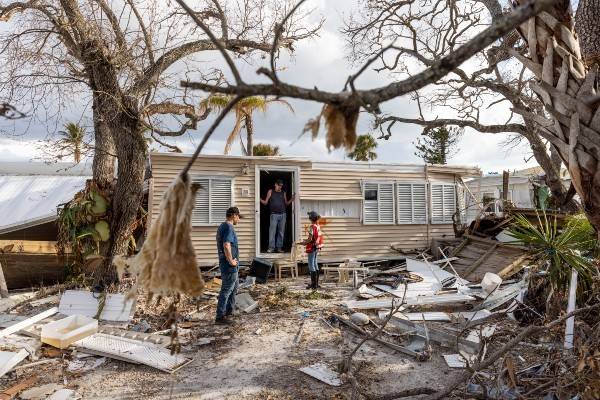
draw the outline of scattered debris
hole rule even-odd
[[[241,293],[235,296],[235,303],[237,308],[243,312],[248,313],[254,311],[258,307],[258,303],[247,293]]]
[[[104,357],[87,356],[89,357],[75,359],[69,362],[67,370],[72,373],[83,373],[94,369],[105,363],[106,358]]]
[[[341,386],[343,383],[340,378],[339,374],[326,364],[322,363],[318,363],[305,367],[298,369],[304,373],[320,381],[332,386]]]
[[[51,395],[51,396],[46,399],[48,400],[77,400],[81,398],[74,390],[64,388],[58,390]]]
[[[350,316],[350,320],[355,324],[361,326],[369,324],[370,320],[369,316],[363,313],[354,313]]]
[[[57,313],[59,308],[54,307],[50,309],[29,318],[28,318],[1,330],[0,331],[0,338],[4,337],[17,332],[21,330],[31,326],[38,322],[43,320]]]
[[[52,383],[28,389],[22,392],[19,397],[23,400],[41,400],[46,398],[51,395],[58,390],[62,389],[64,386],[55,383]]]

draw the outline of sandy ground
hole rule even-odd
[[[201,318],[182,337],[182,353],[194,360],[172,375],[152,368],[109,359],[96,369],[77,375],[70,374],[64,368],[72,354],[69,350],[62,353],[63,360],[50,366],[42,367],[0,380],[0,387],[6,387],[23,380],[29,375],[38,373],[42,378],[39,383],[59,383],[74,390],[85,399],[296,399],[350,399],[351,385],[347,383],[340,387],[329,386],[297,370],[316,362],[325,362],[335,367],[347,352],[359,342],[359,338],[347,329],[333,328],[324,321],[334,312],[341,313],[340,300],[352,297],[352,288],[339,288],[330,283],[321,292],[330,295],[331,299],[306,300],[309,291],[302,289],[306,279],[302,278],[254,286],[250,292],[259,301],[260,312],[238,315],[233,326],[217,326],[213,325],[215,298],[205,301],[209,306],[200,312]],[[356,379],[372,396],[414,388],[440,388],[459,371],[448,368],[442,357],[443,350],[436,348],[430,361],[420,362],[376,343],[367,342],[355,356]],[[147,319],[156,330],[160,324],[161,308],[153,308],[151,314],[141,301],[134,320]],[[305,310],[309,312],[300,342],[294,343]],[[196,345],[197,338],[216,337],[216,341],[203,345]],[[288,288],[280,298],[274,294],[284,286]],[[189,306],[181,314],[193,311],[193,307]]]

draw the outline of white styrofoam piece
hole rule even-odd
[[[95,333],[98,331],[98,321],[90,317],[78,315],[73,315],[56,321],[54,321],[44,325],[41,330],[41,338],[42,342],[62,349],[66,348],[72,343],[77,340]]]
[[[342,382],[339,376],[339,374],[332,369],[327,365],[323,363],[317,363],[306,367],[300,368],[299,370],[304,373],[329,385],[334,386],[341,386]]]
[[[6,328],[0,331],[0,337],[4,337],[17,332],[30,326],[36,323],[57,313],[59,308],[54,307],[50,309],[31,317],[21,321]]]
[[[14,352],[0,351],[0,377],[4,376],[8,372],[27,357],[30,354],[24,349],[22,349],[18,352]]]
[[[485,318],[492,314],[489,310],[485,309],[484,309],[473,312],[474,311],[469,311],[457,312],[452,314],[453,316],[458,318],[462,318],[468,321],[474,321]]]
[[[98,295],[88,291],[78,290],[66,290],[62,296],[58,308],[58,312],[66,316],[77,315],[81,315],[89,317],[93,317],[97,314],[99,303]],[[134,299],[126,300],[124,294],[107,294],[103,309],[99,320],[121,322],[125,322],[130,320],[133,309]]]
[[[463,356],[459,354],[450,354],[446,355],[443,355],[444,358],[448,366],[452,368],[466,368],[467,366],[467,362]]]
[[[405,313],[404,315],[411,321],[446,321],[450,322],[451,321],[450,317],[448,313],[442,312],[416,312],[412,313]]]
[[[170,351],[162,347],[149,343],[100,333],[97,333],[74,343],[77,348],[85,352],[141,364],[147,365],[166,372],[172,373],[192,361],[191,360],[179,354],[171,355]]]

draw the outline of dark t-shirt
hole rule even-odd
[[[269,202],[269,209],[272,214],[280,214],[286,212],[285,194],[284,190],[279,192],[272,190],[271,195]]]
[[[238,243],[237,236],[235,231],[233,225],[227,222],[223,222],[219,227],[216,234],[217,247],[219,260],[219,264],[221,267],[230,265],[225,256],[224,249],[224,243],[227,242],[231,243],[231,247],[232,253],[233,258],[239,260],[239,256]]]

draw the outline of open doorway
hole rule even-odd
[[[285,171],[266,169],[259,169],[259,191],[260,199],[265,199],[268,191],[274,188],[275,182],[280,178],[283,182],[283,186],[282,190],[286,193],[289,200],[294,193],[294,171]],[[258,233],[259,253],[266,253],[269,247],[270,210],[268,205],[262,205],[259,201],[260,209],[260,217]],[[291,252],[292,245],[295,239],[295,213],[294,202],[286,208],[286,221],[283,244],[282,250],[286,253]]]

